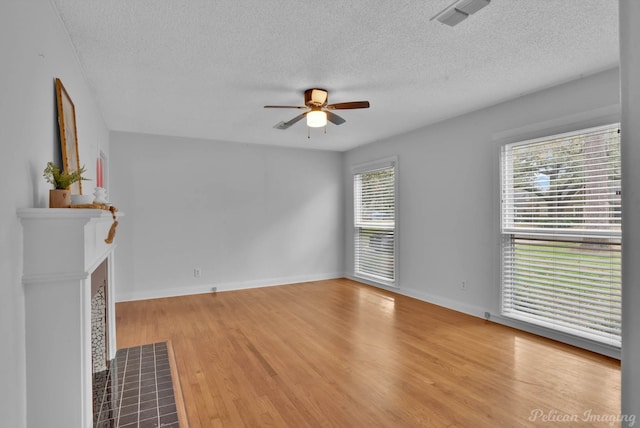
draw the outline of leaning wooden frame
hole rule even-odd
[[[68,172],[72,172],[80,169],[75,111],[75,107],[60,79],[56,77],[55,82],[57,100],[58,118],[62,153],[63,169]],[[69,187],[72,194],[82,194],[82,186],[81,181],[77,181]]]

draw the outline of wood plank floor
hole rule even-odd
[[[190,427],[455,427],[596,426],[607,427],[620,412],[620,365],[618,361],[459,313],[344,279],[191,296],[118,303],[116,307],[118,348],[172,340]]]

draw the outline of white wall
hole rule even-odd
[[[108,153],[108,132],[80,69],[66,33],[48,0],[3,0],[0,4],[0,56],[1,60],[0,97],[0,156],[4,183],[0,188],[0,355],[0,425],[8,427],[26,427],[26,400],[24,295],[21,283],[22,267],[22,229],[15,213],[18,208],[47,206],[49,186],[41,176],[47,162],[60,156],[55,99],[54,78],[59,76],[76,106],[80,161],[87,164],[89,178],[94,176],[97,147]],[[85,183],[85,190],[93,187],[93,182]]]
[[[345,226],[345,248],[346,270],[353,275],[353,205],[351,174],[351,165],[394,155],[398,155],[399,207],[398,234],[399,292],[481,317],[488,310],[494,319],[499,312],[500,260],[499,209],[499,148],[501,143],[575,129],[619,120],[619,87],[618,70],[614,69],[526,96],[402,135],[358,148],[346,153],[344,158]],[[466,290],[461,289],[461,281],[466,281]]]
[[[340,153],[280,148],[172,137],[113,132],[111,136],[111,199],[126,215],[118,229],[116,292],[118,300],[125,300],[207,292],[215,285],[219,291],[336,277],[343,273],[342,223],[343,203]],[[194,278],[193,268],[201,268],[201,278]]]
[[[640,58],[638,47],[640,39],[640,3],[636,0],[621,0],[620,5],[621,83],[622,115],[622,152],[623,226],[623,337],[622,366],[622,415],[635,415],[636,419],[640,418],[640,263],[640,187],[640,114]],[[621,426],[634,426],[630,418]]]

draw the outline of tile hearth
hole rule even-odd
[[[95,428],[153,428],[157,427],[180,428],[173,388],[167,343],[157,343],[118,350],[108,370],[94,374],[94,414],[93,419]]]

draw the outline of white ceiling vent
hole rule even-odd
[[[455,9],[456,9],[465,13],[468,15],[474,14],[476,12],[489,4],[491,0],[459,0],[455,5]]]
[[[454,3],[443,10],[430,19],[436,19],[440,22],[453,27],[468,17],[489,4],[491,0],[459,0]]]
[[[440,16],[436,19],[442,23],[450,26],[454,26],[456,25],[468,17],[469,15],[455,8],[451,8],[442,12]]]

